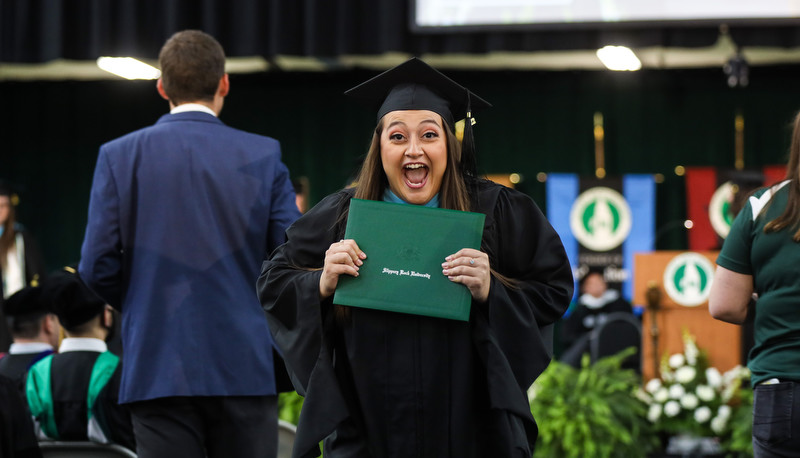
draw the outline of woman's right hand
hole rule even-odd
[[[333,294],[338,283],[339,276],[343,274],[349,275],[357,277],[359,268],[363,263],[367,256],[358,246],[355,241],[351,239],[347,239],[331,244],[325,254],[324,265],[319,285],[320,300],[326,299]]]

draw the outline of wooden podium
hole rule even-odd
[[[642,374],[644,383],[658,375],[658,368],[663,357],[683,352],[683,330],[685,329],[696,338],[698,349],[706,351],[711,365],[722,372],[726,371],[741,363],[741,327],[712,319],[709,313],[707,299],[696,305],[682,305],[676,301],[676,297],[683,301],[682,297],[677,295],[674,285],[680,283],[674,280],[675,266],[685,259],[692,259],[692,273],[696,284],[701,278],[705,287],[713,278],[713,274],[705,277],[707,271],[696,267],[701,264],[707,267],[714,266],[718,252],[657,251],[652,253],[634,255],[634,304],[645,306],[642,325]],[[701,261],[697,255],[708,260],[710,264]],[[678,269],[677,276],[685,273]],[[677,268],[689,271],[685,266]],[[671,285],[665,284],[672,281]]]

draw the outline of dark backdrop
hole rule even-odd
[[[155,57],[163,42],[174,32],[188,28],[201,29],[215,36],[221,43],[229,56],[262,56],[269,59],[279,55],[330,57],[359,54],[376,55],[388,52],[402,52],[415,54],[482,53],[494,51],[525,51],[595,49],[610,44],[623,44],[633,48],[657,46],[674,47],[702,47],[714,45],[719,35],[719,24],[708,24],[691,26],[658,24],[629,26],[610,24],[598,27],[557,27],[490,30],[448,33],[414,33],[409,26],[411,0],[33,0],[0,0],[0,62],[46,62],[57,58],[94,60],[100,55],[147,57]],[[758,24],[733,24],[729,27],[730,35],[739,46],[770,46],[793,47],[800,45],[800,30],[796,23],[778,26]]]
[[[645,71],[630,73],[584,71],[566,72],[445,72],[494,104],[494,108],[478,115],[476,130],[480,167],[484,173],[521,173],[526,179],[518,186],[544,207],[544,184],[535,180],[538,172],[570,172],[591,175],[594,171],[593,113],[604,113],[606,133],[606,165],[609,175],[628,173],[661,173],[666,179],[657,186],[657,228],[664,228],[657,241],[658,249],[684,249],[687,241],[681,227],[672,223],[685,218],[684,180],[673,173],[675,166],[712,165],[732,168],[734,157],[734,118],[738,110],[745,115],[745,164],[750,167],[785,162],[792,116],[800,107],[800,92],[796,88],[800,67],[752,67],[749,88],[728,89],[721,69]],[[98,148],[105,141],[153,123],[168,107],[156,93],[155,82],[119,81],[82,82],[0,82],[0,176],[20,186],[19,219],[38,237],[50,268],[77,261],[85,224],[89,190]],[[343,185],[356,169],[359,158],[366,150],[375,121],[374,114],[341,96],[341,92],[375,73],[364,71],[324,73],[268,73],[231,76],[232,88],[221,117],[229,125],[280,139],[285,161],[293,175],[309,177],[312,203]]]

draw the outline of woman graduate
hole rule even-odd
[[[531,456],[538,432],[525,392],[550,361],[539,328],[560,319],[572,295],[573,282],[569,263],[559,238],[530,197],[505,187],[477,178],[471,144],[471,110],[489,104],[418,59],[412,59],[352,89],[345,93],[379,106],[372,143],[355,185],[325,198],[287,230],[288,241],[264,262],[257,288],[271,328],[297,391],[305,397],[295,443],[294,456],[318,456],[318,442],[324,439],[324,457],[440,457]],[[464,248],[442,259],[442,275],[468,289],[473,300],[468,322],[336,305],[331,301],[340,276],[355,276],[369,258],[358,246],[358,240],[343,240],[349,204],[352,197],[485,213],[485,222],[480,250]],[[455,119],[466,115],[464,149],[454,134]],[[426,237],[426,227],[418,227],[420,240]]]

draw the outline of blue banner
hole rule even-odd
[[[638,174],[628,174],[619,179],[599,180],[593,177],[582,178],[575,174],[548,174],[546,186],[547,196],[546,201],[548,219],[561,238],[570,261],[576,281],[582,277],[589,268],[602,267],[609,285],[618,285],[623,296],[630,301],[633,294],[632,271],[634,254],[652,252],[654,248],[655,226],[655,182],[652,175]],[[580,293],[576,287],[576,298]]]

